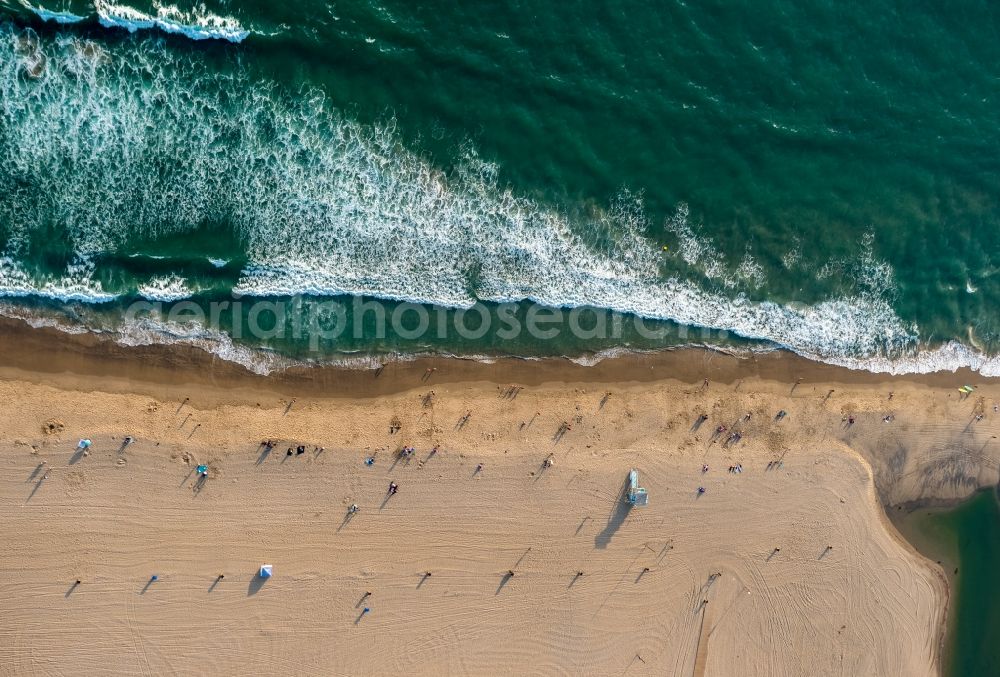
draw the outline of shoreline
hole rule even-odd
[[[0,374],[30,373],[55,380],[52,375],[112,378],[104,387],[123,387],[123,383],[168,385],[178,383],[178,371],[182,369],[184,383],[225,389],[255,387],[267,383],[270,391],[336,397],[376,396],[394,393],[414,386],[412,379],[433,368],[435,382],[453,383],[479,381],[503,384],[516,382],[534,386],[552,382],[579,383],[647,383],[669,379],[698,385],[703,378],[729,385],[751,378],[774,382],[805,385],[817,383],[862,386],[902,383],[947,388],[982,381],[1000,383],[1000,378],[983,376],[965,367],[956,371],[897,375],[869,372],[817,362],[783,349],[743,356],[711,348],[669,348],[658,352],[624,353],[586,365],[564,357],[529,358],[499,357],[487,362],[455,356],[417,356],[400,359],[384,358],[382,370],[335,365],[294,366],[266,375],[255,374],[242,365],[218,357],[199,348],[182,344],[168,345],[125,346],[94,333],[71,334],[51,327],[32,327],[25,321],[0,316]]]
[[[746,381],[755,381],[775,389],[787,384],[790,396],[807,391],[857,389],[865,393],[931,388],[939,398],[959,398],[957,388],[970,383],[979,384],[975,397],[981,410],[988,394],[992,402],[1000,402],[1000,378],[982,376],[972,370],[894,375],[869,372],[816,362],[781,349],[762,354],[736,355],[709,348],[679,348],[650,353],[627,353],[586,365],[564,358],[525,359],[507,356],[486,362],[447,356],[428,356],[384,361],[381,369],[360,369],[331,364],[295,367],[267,375],[255,374],[241,365],[188,345],[123,346],[103,336],[89,333],[68,334],[51,327],[33,328],[24,321],[0,317],[0,378],[28,380],[64,388],[88,390],[99,377],[101,391],[185,397],[190,388],[199,388],[199,396],[213,406],[257,403],[265,392],[273,396],[336,399],[374,398],[395,395],[428,384],[485,383],[536,387],[548,384],[624,386],[670,382],[687,385],[693,393],[707,377],[712,384],[738,388]],[[942,505],[956,505],[978,488],[1000,483],[1000,448],[984,454],[950,438],[969,459],[946,458],[918,435],[907,434],[902,444],[925,448],[903,454],[905,464],[915,455],[918,467],[898,468],[899,454],[885,448],[886,440],[856,449],[872,467],[880,500],[886,507],[907,510],[907,504],[928,499]],[[924,486],[906,487],[923,462],[942,465]]]
[[[950,647],[954,639],[952,634],[955,611],[954,605],[957,599],[956,578],[951,569],[958,563],[941,554],[940,545],[933,543],[924,536],[918,534],[913,524],[917,511],[929,509],[943,511],[950,510],[972,499],[977,493],[985,489],[979,488],[967,497],[944,500],[926,499],[912,502],[901,510],[899,515],[894,515],[888,506],[882,505],[881,517],[894,537],[908,549],[927,562],[931,562],[935,565],[934,572],[940,582],[944,592],[944,599],[942,604],[937,645],[938,667],[937,674],[942,677],[947,674],[945,668],[946,663],[951,656]],[[939,555],[943,559],[934,559]]]
[[[986,489],[979,489],[968,497],[946,501],[915,501],[903,509],[899,515],[894,515],[887,509],[883,510],[886,520],[900,540],[924,559],[936,564],[936,572],[943,584],[945,593],[938,646],[938,653],[940,665],[939,675],[946,675],[945,666],[951,657],[950,646],[954,643],[953,626],[956,613],[954,606],[957,600],[956,581],[957,577],[953,572],[954,567],[958,566],[957,552],[943,552],[948,549],[919,532],[916,523],[919,519],[916,513],[922,510],[947,511],[955,508],[974,498],[975,494]]]
[[[926,405],[929,390],[935,399],[952,407],[960,403],[954,389],[967,382],[983,383],[978,398],[999,390],[994,381],[970,372],[900,375],[876,374],[816,363],[783,351],[746,357],[692,348],[648,354],[632,354],[609,358],[594,365],[581,365],[565,359],[525,360],[506,358],[488,363],[439,356],[387,363],[381,372],[320,366],[261,376],[191,346],[124,347],[92,334],[69,335],[51,328],[35,329],[22,322],[0,319],[0,381],[32,383],[59,391],[147,397],[178,402],[195,393],[200,411],[262,406],[261,402],[325,401],[335,408],[345,401],[401,398],[415,390],[432,388],[462,391],[514,384],[530,389],[583,392],[591,385],[610,391],[667,388],[688,399],[703,399],[702,378],[710,378],[709,396],[721,389],[757,399],[790,398],[813,412],[828,403],[806,404],[820,399],[826,390],[838,391],[835,399],[863,397],[872,401],[850,403],[850,411],[856,411],[859,424],[833,433],[863,465],[872,479],[879,521],[892,538],[931,567],[942,588],[943,602],[939,613],[936,659],[943,657],[952,592],[945,574],[899,532],[892,518],[893,510],[911,512],[929,504],[952,505],[966,499],[961,481],[951,493],[932,483],[905,483],[905,464],[885,452],[882,438],[865,434],[854,440],[853,430],[870,426],[881,412],[875,400],[894,388],[901,407]],[[903,437],[909,442],[921,433],[911,427]]]
[[[976,661],[975,654],[969,655],[961,651],[957,625],[961,614],[956,605],[960,603],[969,604],[971,600],[967,587],[964,596],[960,598],[957,585],[963,576],[968,576],[969,567],[975,568],[977,563],[966,561],[961,534],[949,530],[935,533],[934,520],[944,517],[953,519],[956,512],[960,510],[968,511],[973,503],[985,498],[995,505],[1000,495],[1000,486],[986,487],[978,489],[965,498],[953,501],[917,501],[905,507],[902,514],[894,515],[890,512],[890,518],[903,538],[911,543],[914,548],[927,559],[938,563],[947,582],[948,594],[946,621],[946,636],[942,638],[941,659],[954,668],[947,674],[958,675],[953,666],[958,655],[965,661]],[[976,529],[966,526],[966,538]],[[976,580],[983,577],[981,570],[978,576],[972,574]]]

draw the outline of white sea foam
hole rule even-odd
[[[86,17],[77,15],[70,12],[62,11],[55,11],[40,7],[36,7],[32,5],[24,0],[20,0],[20,4],[26,9],[33,13],[44,21],[51,21],[61,24],[72,24],[84,21]]]
[[[13,303],[9,301],[0,301],[0,315],[10,318],[19,319],[23,321],[33,328],[54,328],[64,333],[71,334],[83,334],[96,331],[75,319],[71,322],[64,317],[42,313]]]
[[[155,301],[171,302],[191,297],[194,293],[186,284],[186,279],[176,275],[170,275],[162,277],[154,278],[139,287],[137,293],[148,300]]]
[[[762,267],[754,258],[751,253],[749,245],[748,244],[743,258],[736,272],[738,277],[753,288],[759,288],[763,287],[766,281],[766,275]]]
[[[614,347],[595,352],[567,358],[572,363],[587,367],[594,366],[608,359],[612,359],[627,356],[633,354],[650,354],[656,351],[646,350],[634,350],[622,347]]]
[[[791,269],[798,264],[802,257],[801,250],[801,244],[797,237],[794,242],[793,248],[789,250],[781,257],[782,263],[786,269]]]
[[[96,0],[94,5],[98,22],[106,28],[121,28],[133,33],[139,30],[158,30],[168,33],[182,35],[194,40],[219,39],[239,43],[252,34],[235,18],[213,14],[202,5],[183,10],[173,5],[152,4],[155,14],[150,14],[127,5],[103,0]],[[65,11],[59,11],[33,5],[25,0],[19,0],[20,5],[46,22],[51,21],[61,24],[73,24],[85,21],[88,17]]]
[[[81,256],[119,250],[132,238],[192,232],[205,222],[229,224],[244,246],[248,264],[234,291],[250,295],[356,294],[466,308],[478,300],[501,302],[531,300],[554,307],[595,306],[764,340],[825,361],[902,365],[923,359],[917,329],[904,323],[893,310],[894,277],[891,267],[873,254],[873,236],[867,236],[855,261],[832,261],[817,274],[858,282],[811,306],[753,300],[740,289],[764,286],[763,272],[748,250],[740,266],[731,266],[689,220],[683,205],[665,226],[680,240],[677,254],[664,255],[659,244],[650,241],[640,199],[625,192],[607,207],[574,217],[516,193],[500,177],[499,168],[468,150],[455,170],[447,175],[400,143],[392,122],[372,127],[347,120],[316,91],[294,97],[267,83],[249,82],[240,74],[222,76],[175,56],[160,40],[131,41],[109,57],[96,58],[69,34],[39,44],[48,64],[34,79],[21,77],[20,31],[0,28],[0,126],[11,131],[0,149],[0,189],[11,198],[0,201],[0,222],[10,224],[11,257],[30,241],[35,224],[60,223]],[[33,294],[32,282],[0,270],[0,288]],[[21,200],[13,188],[26,185],[32,188]],[[20,183],[1,183],[16,175]]]
[[[952,341],[932,349],[914,350],[906,355],[893,357],[875,356],[866,357],[824,356],[804,353],[805,357],[828,363],[853,369],[898,375],[905,374],[922,374],[946,371],[953,372],[962,369],[969,369],[987,377],[1000,377],[1000,355],[986,355],[976,349],[957,342]]]
[[[426,356],[420,353],[381,355],[359,354],[341,354],[314,361],[304,361],[281,356],[267,350],[235,344],[227,334],[192,324],[174,324],[144,317],[128,321],[116,329],[103,328],[89,322],[81,324],[81,316],[74,312],[71,318],[48,315],[9,303],[0,302],[0,314],[23,320],[34,328],[49,327],[67,333],[78,334],[90,331],[105,335],[125,346],[165,345],[185,345],[201,349],[224,360],[240,364],[253,373],[266,375],[294,367],[326,365],[351,369],[374,370],[387,363],[411,361]],[[920,374],[968,368],[988,377],[1000,377],[1000,356],[987,356],[956,341],[942,346],[891,359],[883,357],[853,358],[802,354],[807,358],[852,369],[891,374]],[[569,361],[585,366],[593,366],[605,360],[654,351],[636,351],[628,348],[614,347],[591,354],[572,357]],[[767,352],[773,349],[757,349],[721,348],[710,345],[699,345],[700,348],[712,349],[742,357],[749,357],[754,353]],[[474,354],[450,356],[490,363],[495,361],[494,357]],[[529,361],[539,359],[527,357]]]
[[[76,301],[92,303],[106,303],[118,297],[103,290],[100,282],[92,279],[94,266],[88,259],[83,258],[69,266],[65,274],[56,278],[49,278],[39,281],[28,274],[19,263],[9,256],[0,256],[0,297],[25,297],[32,296],[65,302]]]
[[[234,343],[229,335],[194,324],[170,323],[145,316],[138,318],[128,318],[117,327],[102,325],[101,320],[87,312],[72,312],[65,314],[59,312],[25,308],[9,302],[0,301],[0,315],[21,320],[34,328],[51,328],[69,334],[96,333],[125,346],[171,345],[186,345],[205,351],[227,361],[242,365],[250,372],[265,375],[283,370],[293,366],[306,366],[308,363],[281,356],[265,349],[253,348]],[[386,360],[359,355],[344,357],[331,363],[358,369],[373,369]],[[406,359],[402,357],[393,357],[397,360]]]
[[[196,323],[172,323],[144,316],[128,320],[112,332],[114,341],[124,346],[173,345],[190,346],[212,354],[221,359],[238,364],[255,374],[266,375],[286,370],[293,367],[330,366],[358,370],[376,370],[392,362],[409,362],[425,356],[417,353],[380,355],[344,353],[317,360],[297,359],[281,355],[267,349],[255,348],[234,342],[226,332],[206,328]],[[488,362],[492,359],[485,356],[472,356],[468,358]],[[63,330],[65,325],[53,325]]]
[[[296,361],[262,349],[251,348],[234,342],[228,334],[215,330],[207,329],[199,325],[170,323],[145,317],[128,320],[117,330],[115,340],[122,345],[131,346],[164,345],[188,345],[213,354],[222,359],[239,364],[254,373],[264,375],[296,365]]]
[[[212,258],[210,257],[206,259],[213,267],[217,268],[221,268],[226,266],[230,262],[225,259]]]
[[[686,204],[682,204],[678,208],[674,216],[665,223],[666,229],[678,238],[678,249],[677,253],[684,262],[703,273],[707,277],[711,279],[724,278],[727,271],[721,256],[710,239],[697,233],[689,222],[689,211]]]
[[[139,30],[159,29],[164,32],[183,35],[194,40],[219,39],[237,43],[242,41],[251,34],[235,18],[216,15],[206,10],[204,6],[183,10],[171,5],[159,5],[154,3],[155,14],[148,14],[132,7],[103,0],[96,0],[95,5],[99,21],[103,26],[122,28],[131,32]]]

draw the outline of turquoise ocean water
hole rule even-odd
[[[318,358],[436,350],[466,354],[583,355],[622,348],[642,350],[693,342],[765,349],[781,346],[813,358],[872,370],[925,371],[968,365],[990,374],[1000,373],[1000,190],[1000,8],[994,3],[872,2],[850,7],[837,2],[527,2],[445,3],[300,0],[160,4],[72,0],[0,0],[0,310],[38,322],[114,333],[122,342],[189,341],[264,370],[284,356]],[[356,297],[386,300],[389,314],[409,302],[446,324],[475,304],[493,320],[483,335],[409,331],[416,322],[384,335],[350,310],[338,320],[346,332],[310,345],[310,330],[249,337],[234,328],[250,320],[246,307],[206,325],[126,312],[136,300],[208,307],[233,296],[288,311],[334,300],[349,307]],[[498,333],[496,320],[507,310],[523,320],[533,304],[562,309],[587,308],[586,327],[611,310],[625,317],[625,329],[595,338],[564,332],[555,340]],[[659,334],[635,329],[634,317],[646,318]]]

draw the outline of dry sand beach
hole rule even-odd
[[[484,364],[445,359],[390,364],[378,373],[319,369],[264,379],[195,351],[122,347],[9,325],[3,331],[0,503],[0,674],[366,674],[937,675],[948,591],[942,571],[903,542],[884,515],[883,505],[956,498],[997,479],[995,386],[986,384],[962,400],[955,387],[974,379],[967,374],[891,379],[815,365],[782,353],[750,360],[694,350],[608,360],[590,368],[559,361]],[[626,473],[635,467],[651,504],[629,510],[620,499]],[[254,575],[261,564],[273,564],[274,576],[265,582]],[[87,456],[74,450],[81,437],[93,441]],[[194,468],[207,464],[208,478],[200,481]]]

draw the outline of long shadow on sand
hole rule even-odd
[[[252,596],[258,593],[268,579],[260,576],[258,572],[250,581],[248,588],[247,597]]]
[[[44,474],[38,478],[35,484],[25,502],[30,502],[34,496],[41,487],[45,481],[46,477]]]
[[[35,480],[42,472],[46,467],[46,463],[42,462],[37,464],[33,471],[25,481],[26,483]]]
[[[599,549],[605,549],[617,531],[630,513],[632,505],[625,500],[629,485],[627,477],[617,497],[605,527],[602,531],[595,536],[595,547]]]
[[[499,595],[499,594],[507,584],[514,576],[509,572],[503,574],[496,590],[495,595]]]
[[[350,522],[352,522],[356,514],[349,511],[345,513],[343,520],[338,527],[336,531],[339,532],[343,530]]]

